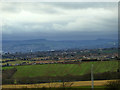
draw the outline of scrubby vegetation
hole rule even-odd
[[[106,89],[107,90],[120,90],[120,80],[115,80],[117,81],[110,81],[105,85]]]

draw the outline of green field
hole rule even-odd
[[[14,67],[16,68],[17,68],[17,72],[13,75],[14,78],[21,77],[29,77],[44,76],[63,76],[68,74],[71,75],[83,75],[89,73],[90,73],[91,68],[91,64],[95,65],[94,66],[94,73],[101,73],[111,71],[109,72],[116,71],[118,67],[118,62],[116,61],[100,61],[98,62],[84,62],[80,64],[50,64],[38,65],[34,65],[18,66]],[[3,67],[3,69],[6,69],[13,68],[13,67]]]

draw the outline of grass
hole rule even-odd
[[[68,74],[71,75],[83,75],[89,73],[90,73],[91,68],[91,64],[95,65],[94,66],[94,73],[101,73],[111,71],[109,72],[116,71],[118,67],[118,62],[116,61],[100,61],[98,62],[84,62],[80,64],[51,64],[35,65],[31,65],[19,66],[15,66],[16,69],[17,67],[17,71],[13,76],[14,78],[21,77],[29,77],[44,76],[63,76]],[[3,70],[8,69],[14,68],[12,66],[10,67],[3,67]]]
[[[8,66],[10,67],[2,67],[2,70],[5,70],[15,68],[12,66]]]

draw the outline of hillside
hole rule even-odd
[[[54,50],[69,49],[79,48],[80,49],[100,48],[104,48],[117,47],[117,42],[119,41],[115,40],[105,39],[89,40],[78,40],[62,41],[56,41],[41,39],[37,39],[35,40],[28,40],[18,41],[4,40],[2,41],[3,45],[2,50],[3,48],[3,52],[30,52],[31,50],[34,51],[43,51]]]

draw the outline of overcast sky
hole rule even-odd
[[[113,39],[117,38],[118,30],[118,9],[117,2],[115,3],[104,3],[106,2],[100,3],[84,3],[80,2],[74,3],[70,2],[62,3],[63,2],[55,3],[40,3],[36,2],[32,3],[23,3],[25,2],[19,3],[12,3],[8,2],[10,3],[0,3],[0,10],[2,18],[2,23],[3,39],[19,40],[32,39],[39,39],[58,40],[77,40],[94,39],[105,38]]]

